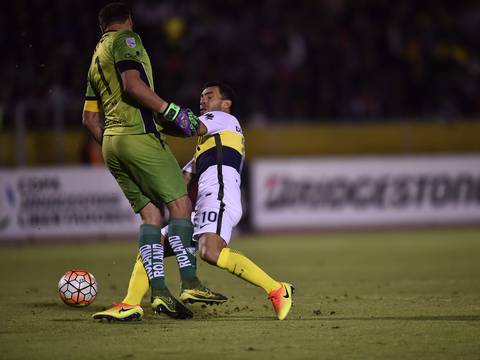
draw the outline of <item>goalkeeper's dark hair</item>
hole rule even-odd
[[[119,2],[113,2],[115,3],[110,3],[103,7],[100,11],[98,17],[99,24],[102,30],[114,23],[126,21],[131,14],[129,7],[123,3]]]
[[[220,81],[210,81],[206,83],[205,82],[204,88],[211,87],[218,87],[223,100],[230,100],[231,102],[230,113],[233,114],[234,112],[235,107],[236,103],[236,95],[233,89],[228,85]]]

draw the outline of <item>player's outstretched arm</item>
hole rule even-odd
[[[123,91],[139,103],[144,106],[156,112],[162,113],[167,109],[168,103],[161,98],[141,79],[139,70],[134,69],[122,71],[121,75],[123,86]]]
[[[128,95],[141,104],[162,115],[165,120],[175,126],[176,129],[180,131],[179,136],[187,137],[197,135],[202,135],[204,126],[193,112],[189,109],[185,109],[173,103],[168,103],[160,97],[141,79],[139,70],[134,69],[122,71],[121,75],[123,86],[123,91]],[[174,133],[172,135],[178,135]]]

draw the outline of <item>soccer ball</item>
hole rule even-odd
[[[58,286],[59,295],[63,302],[68,305],[78,307],[88,306],[90,304],[95,300],[97,293],[97,283],[95,277],[89,272],[82,270],[69,270],[60,279]]]

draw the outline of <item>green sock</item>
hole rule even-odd
[[[159,227],[148,224],[143,224],[140,226],[139,241],[139,252],[144,266],[149,279],[150,285],[152,289],[152,295],[166,291],[164,267],[164,250],[163,246],[160,242],[161,232]]]
[[[192,240],[193,230],[193,225],[189,219],[170,219],[168,227],[168,241],[176,257],[179,268],[183,288],[190,288],[199,286],[200,282],[196,273],[196,261],[195,246]]]

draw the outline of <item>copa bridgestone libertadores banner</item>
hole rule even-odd
[[[94,236],[131,235],[137,233],[140,222],[139,216],[135,215],[124,195],[112,176],[106,169],[89,167],[50,167],[48,168],[29,168],[14,170],[0,169],[0,240],[5,240],[19,238],[47,238],[77,236]]]
[[[373,226],[421,225],[480,223],[480,154],[459,156],[363,157],[263,159],[254,161],[251,165],[251,217],[254,228],[260,230],[335,228]]]

